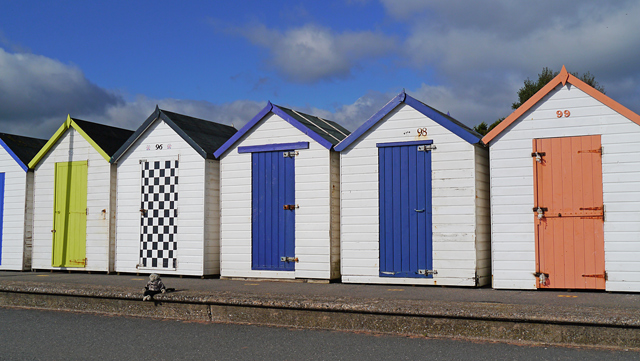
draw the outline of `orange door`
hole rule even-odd
[[[535,202],[533,209],[536,227],[536,262],[539,288],[588,289],[605,289],[604,240],[603,226],[604,218],[602,175],[602,152],[600,135],[591,136],[539,139],[533,139],[533,151]]]

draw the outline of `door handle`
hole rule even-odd
[[[414,211],[420,213],[425,211],[425,209],[414,209]]]

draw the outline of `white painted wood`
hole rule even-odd
[[[30,246],[27,241],[31,233],[26,231],[26,222],[29,216],[28,188],[31,186],[28,175],[3,147],[0,147],[0,172],[4,173],[5,177],[4,202],[4,209],[2,223],[2,237],[0,251],[0,270],[26,270],[28,266]]]
[[[365,283],[476,286],[476,276],[480,285],[488,283],[490,276],[489,262],[490,246],[488,196],[488,151],[482,147],[472,145],[409,106],[401,104],[341,153],[341,265],[342,281],[349,283]],[[388,278],[379,276],[378,150],[376,143],[411,141],[421,139],[432,139],[437,148],[432,154],[433,267],[438,273],[431,279],[407,278]],[[416,137],[416,128],[428,128],[428,138]]]
[[[136,272],[145,273],[160,272],[164,274],[199,276],[219,274],[219,172],[218,161],[206,160],[198,153],[164,121],[156,120],[131,146],[118,161],[116,240],[116,257],[115,268],[117,272]],[[139,255],[140,251],[141,160],[171,160],[179,159],[178,174],[178,204],[177,265],[177,269],[141,268]],[[156,149],[156,144],[163,144],[162,149]]]
[[[492,221],[493,288],[535,289],[535,237],[533,208],[533,166],[531,157],[532,139],[592,135],[600,135],[604,153],[602,157],[603,195],[606,212],[604,227],[605,253],[605,266],[608,274],[607,291],[640,291],[640,268],[637,259],[631,268],[626,256],[640,251],[639,233],[640,192],[640,126],[627,119],[582,91],[569,85],[559,86],[491,142],[490,153]],[[570,110],[570,117],[557,118],[556,110]]]
[[[222,156],[220,162],[220,200],[221,204],[220,273],[222,277],[331,279],[339,277],[339,208],[335,206],[339,198],[339,158],[331,152],[278,116],[270,113]],[[309,142],[309,149],[300,149],[295,159],[295,201],[300,207],[295,210],[295,256],[299,259],[294,271],[285,272],[251,270],[251,153],[240,154],[237,150],[237,146],[248,146],[295,142]]]
[[[69,128],[36,166],[34,173],[34,197],[32,269],[56,269],[110,272],[110,238],[110,223],[113,216],[113,210],[110,206],[111,199],[112,179],[111,164],[107,161],[73,128]],[[52,238],[55,162],[88,161],[87,173],[87,204],[86,255],[87,261],[85,267],[71,268],[52,267]]]

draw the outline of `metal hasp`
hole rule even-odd
[[[419,269],[417,273],[420,275],[425,275],[429,276],[430,275],[435,275],[439,273],[435,270]]]
[[[284,256],[280,258],[281,263],[282,262],[294,262],[298,263],[299,261],[297,257],[284,257]]]
[[[288,157],[294,157],[298,155],[299,153],[296,151],[286,151],[284,152],[283,153],[283,157],[287,158]]]
[[[417,151],[429,151],[437,149],[435,145],[434,144],[431,144],[427,145],[420,145],[417,147]]]

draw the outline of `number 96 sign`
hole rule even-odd
[[[427,136],[428,132],[427,134],[427,128],[418,128],[417,131],[418,136]]]

